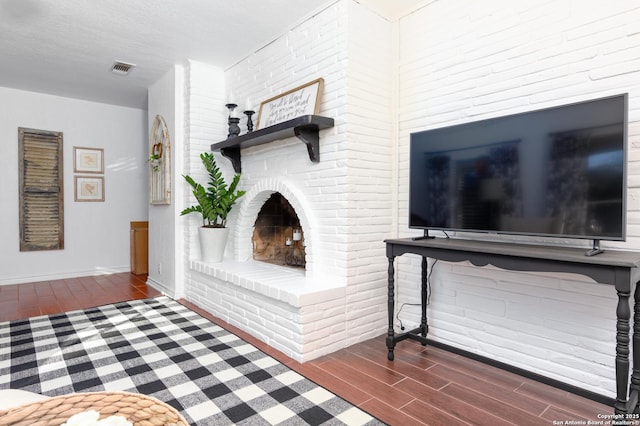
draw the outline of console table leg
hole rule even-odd
[[[632,343],[633,350],[632,369],[631,383],[627,408],[627,412],[635,412],[636,410],[640,393],[640,282],[637,282],[634,294],[634,319]]]
[[[388,322],[389,320],[388,329],[388,334],[386,340],[386,345],[388,349],[388,360],[394,360],[394,349],[395,345],[394,334],[394,322],[393,324],[394,311],[394,257],[388,257]]]
[[[616,312],[617,316],[616,331],[616,351],[615,366],[616,374],[617,394],[615,406],[615,413],[620,414],[627,413],[627,395],[629,379],[629,334],[630,328],[629,324],[630,314],[629,299],[630,295],[630,291],[617,290],[619,300]]]
[[[421,309],[422,307],[420,328],[422,336],[426,339],[428,331],[427,318],[427,301],[428,279],[428,268],[427,257],[423,256],[421,265],[422,269],[421,284]],[[422,343],[423,346],[426,346],[426,343]]]

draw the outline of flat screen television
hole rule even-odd
[[[595,245],[601,240],[625,241],[626,216],[626,174],[627,94],[609,97],[413,133],[410,137],[409,184],[409,228],[426,230],[463,231],[591,239]]]

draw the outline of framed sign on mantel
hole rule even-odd
[[[317,114],[319,109],[320,99],[324,84],[322,77],[312,81],[297,87],[286,92],[266,100],[261,103],[256,127],[260,129],[293,119],[300,116]]]

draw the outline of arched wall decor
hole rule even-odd
[[[170,204],[171,200],[171,159],[170,138],[168,129],[165,121],[162,116],[156,115],[151,131],[150,144],[150,154],[148,160],[150,166],[149,170],[150,176],[150,204],[157,205]]]

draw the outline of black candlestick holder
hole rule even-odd
[[[233,103],[229,103],[225,105],[229,109],[228,126],[228,137],[233,137],[238,136],[240,132],[240,128],[238,124],[239,124],[240,120],[239,118],[234,116],[235,115],[234,111],[237,106],[238,105]]]
[[[244,111],[244,114],[247,115],[247,130],[248,132],[252,132],[254,127],[253,125],[252,116],[253,115],[255,114],[255,111],[251,110],[248,110]]]
[[[229,127],[229,132],[228,137],[234,137],[239,135],[240,133],[240,128],[239,126],[240,118],[230,117],[228,121]]]

